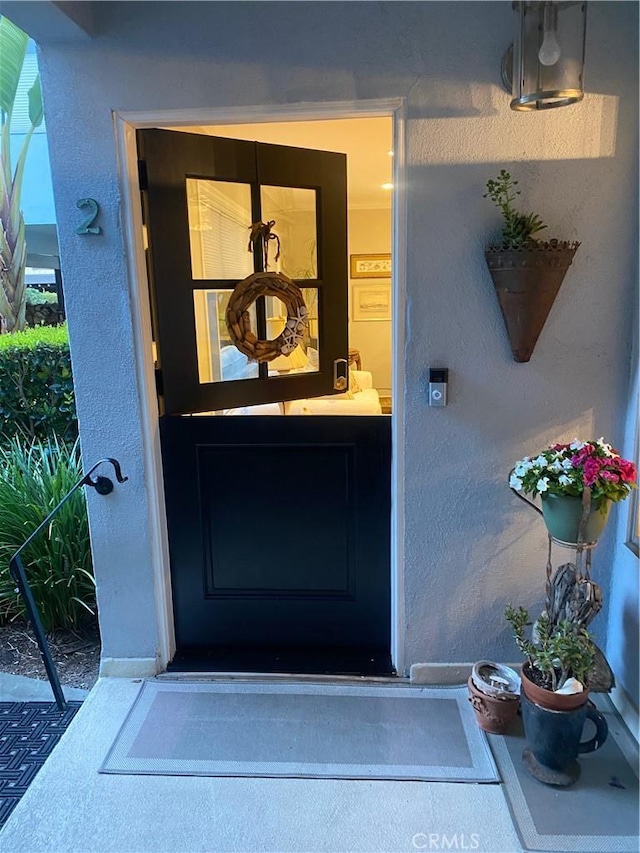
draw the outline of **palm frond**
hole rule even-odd
[[[9,147],[9,141],[10,123],[29,37],[6,17],[0,15],[0,111],[2,111],[2,168],[5,183],[10,186],[12,173]]]
[[[3,291],[0,297],[0,313],[5,320],[9,331],[20,330],[25,326],[26,298],[24,278],[26,259],[25,226],[21,208],[21,194],[27,153],[34,130],[43,122],[43,105],[40,76],[38,74],[28,93],[30,127],[22,143],[14,173],[12,169],[10,145],[10,124],[29,37],[3,15],[0,19],[0,109],[2,113],[2,128],[0,138],[0,232],[0,260],[1,264],[0,287]]]

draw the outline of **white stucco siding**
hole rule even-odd
[[[616,674],[618,685],[624,690],[628,697],[635,706],[636,716],[636,726],[630,726],[632,731],[638,731],[637,719],[640,671],[639,662],[639,625],[640,621],[638,555],[625,544],[630,535],[630,515],[633,511],[633,504],[629,500],[618,514],[611,574],[606,653],[611,666]],[[630,384],[630,403],[623,443],[619,445],[620,452],[628,458],[633,458],[638,452],[638,425],[640,421],[640,370],[638,366],[638,342],[636,337],[634,352],[635,373]]]
[[[637,5],[590,2],[586,74],[588,94],[580,105],[533,115],[513,113],[499,84],[500,60],[512,37],[512,14],[508,3],[132,3],[97,4],[97,35],[85,44],[42,46],[41,59],[53,175],[84,453],[88,461],[107,453],[119,456],[131,482],[106,500],[91,496],[91,525],[106,657],[148,657],[157,647],[149,515],[137,379],[134,366],[130,299],[123,250],[111,111],[231,107],[403,96],[407,104],[407,317],[405,365],[405,561],[406,663],[517,657],[501,614],[507,600],[535,606],[543,592],[546,540],[540,521],[506,489],[506,476],[513,461],[549,441],[581,435],[620,439],[626,401],[637,248]],[[483,254],[486,241],[499,227],[498,212],[482,197],[486,180],[505,166],[521,181],[523,209],[534,209],[549,223],[549,235],[583,241],[528,365],[514,364]],[[450,405],[443,409],[428,409],[425,383],[430,364],[450,368]],[[78,238],[76,199],[89,195],[100,201],[102,236]],[[595,575],[607,593],[615,524],[595,553]],[[607,618],[601,615],[594,626],[603,635]]]

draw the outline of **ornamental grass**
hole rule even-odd
[[[30,441],[15,437],[0,446],[0,621],[6,622],[25,618],[24,607],[7,568],[13,554],[82,476],[81,458],[78,442],[70,446],[56,437]],[[75,629],[95,615],[95,586],[92,569],[85,495],[81,489],[70,498],[50,524],[23,553],[23,564],[46,630]]]

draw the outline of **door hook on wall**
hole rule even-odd
[[[114,487],[113,482],[109,477],[98,475],[95,480],[91,480],[91,473],[103,463],[109,463],[113,466],[117,482],[121,484],[127,481],[128,477],[122,475],[120,463],[115,458],[105,458],[96,463],[84,477],[80,485],[86,485],[95,488],[96,492],[101,495],[107,495],[111,493]]]

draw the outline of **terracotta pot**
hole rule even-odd
[[[484,694],[476,687],[470,677],[468,681],[469,699],[474,709],[477,724],[483,730],[491,733],[502,734],[506,733],[510,725],[516,718],[519,706],[519,697],[515,695],[508,698],[498,698]]]
[[[574,544],[578,542],[578,534],[583,512],[582,498],[566,495],[543,494],[541,502],[544,521],[551,536],[563,542]],[[605,501],[601,499],[592,503],[591,511],[586,522],[583,540],[586,544],[596,542],[606,525],[611,505],[611,501]]]
[[[534,683],[530,678],[528,672],[528,663],[522,667],[521,676],[521,690],[525,696],[537,705],[548,710],[559,711],[570,711],[585,705],[588,700],[589,694],[587,688],[580,693],[568,694],[558,694],[554,692],[543,688]]]

